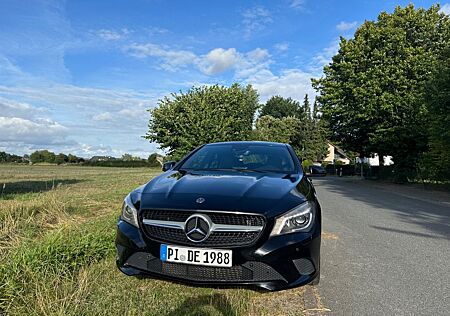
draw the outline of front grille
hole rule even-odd
[[[143,224],[143,229],[147,237],[164,242],[188,245],[194,245],[197,247],[233,247],[248,246],[256,242],[263,231],[254,231],[248,232],[244,231],[228,232],[212,232],[207,239],[201,242],[193,242],[187,238],[184,230]],[[185,222],[192,214],[204,214],[208,216],[214,224],[231,225],[237,225],[251,227],[265,227],[265,219],[262,215],[250,214],[242,214],[218,212],[184,211],[168,210],[143,210],[141,221],[145,219],[172,222]]]
[[[252,261],[247,262],[241,265],[235,265],[229,268],[201,266],[167,262],[164,262],[157,258],[147,253],[135,253],[127,260],[126,265],[132,266],[142,270],[167,276],[176,277],[192,281],[207,282],[245,282],[282,281],[286,282],[286,279],[278,272],[270,266],[262,262]]]
[[[259,215],[245,214],[228,213],[212,212],[208,212],[204,214],[206,214],[210,217],[213,222],[217,224],[237,225],[258,226],[264,226],[265,221],[263,216]],[[144,210],[141,216],[145,219],[150,219],[168,221],[182,222],[186,221],[189,216],[195,213],[201,213],[201,211],[196,212],[192,211],[158,210]]]

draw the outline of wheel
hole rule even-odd
[[[320,271],[319,274],[308,284],[314,286],[319,284],[320,280]]]

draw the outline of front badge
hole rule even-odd
[[[205,202],[205,198],[201,197],[200,197],[196,199],[196,203],[201,204]]]

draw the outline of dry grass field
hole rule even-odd
[[[149,279],[138,279],[124,276],[116,269],[114,259],[114,247],[115,225],[123,198],[132,189],[146,182],[159,173],[157,169],[83,167],[73,166],[38,166],[0,165],[0,315],[243,315],[301,315],[303,311],[303,288],[275,293],[258,292],[250,289],[216,289],[194,287]]]

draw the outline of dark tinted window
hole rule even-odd
[[[183,169],[202,169],[206,170],[217,169],[228,169],[251,170],[281,172],[285,173],[294,172],[295,169],[293,160],[286,146],[254,145],[256,144],[221,144],[219,145],[208,145],[203,147],[191,156],[181,167]]]

